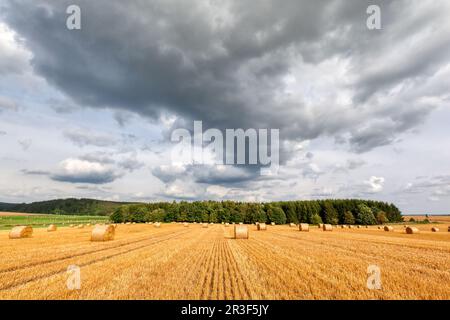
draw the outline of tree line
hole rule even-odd
[[[110,215],[119,207],[128,203],[122,202],[105,201],[93,199],[83,199],[70,198],[66,199],[59,199],[27,203],[0,203],[0,211],[34,213],[56,214],[69,215]]]
[[[260,222],[281,224],[290,223],[304,223],[317,224],[321,223],[338,224],[355,224],[368,225],[381,224],[389,222],[402,222],[401,212],[394,204],[378,201],[354,199],[331,199],[328,200],[286,201],[263,203],[256,203],[229,201],[162,202],[123,205],[117,208],[110,217],[110,220],[116,223],[127,222],[200,222],[219,223],[223,222],[250,223]]]

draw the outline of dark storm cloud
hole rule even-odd
[[[166,183],[171,183],[178,179],[212,185],[235,186],[244,186],[247,182],[259,178],[260,170],[258,166],[231,166],[227,165],[223,166],[207,165],[197,166],[199,165],[188,165],[184,167],[164,166],[156,167],[152,169],[152,174],[163,182]]]
[[[110,171],[101,172],[83,173],[65,173],[51,175],[51,179],[55,181],[65,182],[72,183],[76,183],[99,184],[103,184],[112,182],[121,176],[114,173],[111,169]]]
[[[380,113],[376,104],[370,113],[358,112],[359,105],[375,103],[371,100],[405,80],[423,79],[435,73],[446,60],[450,46],[439,29],[427,43],[413,41],[415,34],[433,26],[430,21],[440,22],[445,15],[446,4],[431,5],[413,15],[414,10],[407,1],[301,1],[297,0],[275,1],[146,1],[30,1],[10,0],[3,14],[5,21],[24,38],[33,55],[32,63],[36,72],[79,104],[84,106],[117,108],[156,118],[163,112],[175,113],[186,120],[203,120],[206,128],[281,128],[281,139],[299,140],[350,133],[349,143],[356,152],[364,152],[394,142],[399,134],[418,124],[429,113],[412,108],[416,112],[394,111],[396,118],[386,128],[378,125],[359,127],[369,118],[392,121],[390,113]],[[301,100],[278,100],[283,90],[285,76],[301,61],[308,65],[316,65],[330,58],[348,60],[354,107],[341,110],[330,101],[324,106],[318,104],[312,112]],[[366,27],[366,9],[368,4],[382,3],[384,27],[382,31],[371,32]],[[82,31],[70,31],[65,28],[65,9],[70,4],[78,4],[82,9]],[[418,52],[407,59],[377,61],[379,53],[394,52],[399,47],[399,54],[405,52],[402,38],[411,41],[408,52]],[[406,28],[398,27],[398,19],[403,19]],[[122,126],[125,119],[119,115],[116,119]],[[414,121],[406,124],[411,117]],[[434,19],[424,19],[431,15]]]

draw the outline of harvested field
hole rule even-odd
[[[428,218],[424,215],[405,215],[404,218],[405,223],[409,223],[408,222],[410,218],[414,218],[416,220],[422,221],[426,219],[427,219],[433,223],[443,223],[450,224],[450,215],[429,215]]]
[[[181,224],[165,224],[158,228],[143,224],[121,225],[116,232],[114,240],[106,242],[90,242],[92,228],[79,229],[60,227],[57,232],[48,232],[44,229],[36,229],[31,238],[8,240],[8,231],[0,231],[0,299],[450,299],[450,232],[431,232],[429,224],[418,234],[407,235],[403,228],[397,228],[392,232],[385,232],[374,226],[367,229],[335,229],[329,233],[317,228],[310,228],[310,232],[299,232],[298,228],[291,228],[287,225],[272,226],[264,232],[257,232],[255,225],[249,225],[250,239],[232,239],[233,229],[220,224],[211,225],[207,228],[196,227],[186,228]],[[371,290],[366,288],[368,265],[377,265],[381,268],[382,290]],[[78,265],[81,269],[81,290],[70,290],[66,288],[67,275],[66,271],[69,265]]]

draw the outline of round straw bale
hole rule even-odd
[[[189,227],[189,224],[185,222],[186,223],[183,223],[184,228],[185,227]]]
[[[57,226],[53,224],[52,224],[48,226],[47,231],[48,232],[52,232],[57,230]]]
[[[69,224],[71,225],[68,227],[73,228],[76,226],[74,224]]]
[[[79,229],[81,229],[85,227],[83,226],[85,225],[81,224],[76,227]]]
[[[431,230],[433,232],[439,232],[439,228],[437,227],[432,227]]]
[[[243,222],[239,222],[239,225],[243,225]]]
[[[258,223],[257,225],[257,229],[258,231],[262,231],[267,230],[267,227],[265,223]]]
[[[299,226],[299,231],[302,231],[309,232],[309,224],[305,223],[300,223]]]
[[[130,225],[132,223],[130,222],[126,222],[126,225]]]
[[[86,226],[88,226],[88,227],[92,225],[89,223],[87,223]]]
[[[229,223],[225,223],[225,227],[228,227],[229,225]]]
[[[289,226],[292,227],[296,227],[296,224],[294,223],[290,223]]]
[[[376,227],[379,229],[382,229],[382,227],[380,226]]]
[[[275,222],[271,222],[272,227],[273,226],[277,224]]]
[[[352,225],[348,225],[348,228],[351,229],[354,227]]]
[[[448,232],[450,232],[450,226],[448,226]]]
[[[235,225],[234,228],[234,238],[237,239],[247,239],[249,238],[249,234],[248,227],[243,225]]]
[[[319,229],[322,229],[324,225],[325,224],[319,223],[318,226]]]
[[[156,222],[152,225],[156,228],[160,228],[161,224],[160,222]]]
[[[384,226],[384,231],[390,232],[395,230],[394,229],[392,226],[391,226]]]
[[[202,228],[208,228],[208,224],[207,223],[203,223],[202,226]]]
[[[342,230],[344,228],[346,228],[346,225],[341,225]]]
[[[357,225],[357,228],[360,229],[362,227],[359,225]]]
[[[419,229],[415,227],[407,227],[405,231],[406,231],[407,234],[415,234],[419,233]]]
[[[115,233],[115,227],[111,225],[100,225],[102,226],[97,226],[92,230],[91,237],[91,241],[109,241],[114,239]]]
[[[13,228],[12,229],[9,234],[9,238],[12,239],[27,238],[32,236],[33,232],[33,228],[30,226],[17,226]]]
[[[331,224],[323,224],[323,231],[332,231],[333,229]]]

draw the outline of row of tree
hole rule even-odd
[[[0,203],[0,211],[16,212],[37,213],[71,215],[110,215],[119,207],[125,204],[130,204],[125,202],[121,202],[105,201],[93,199],[83,199],[69,198],[67,199],[59,199],[27,203]]]
[[[320,223],[339,224],[360,224],[365,225],[382,224],[388,222],[402,222],[401,212],[394,204],[377,201],[353,199],[344,199],[342,200],[320,200],[298,201],[288,201],[264,203],[255,203],[228,201],[219,202],[215,201],[177,202],[162,202],[142,204],[129,204],[118,207],[110,217],[111,221],[116,223],[127,222],[152,222],[156,221],[167,222],[211,222],[215,223],[228,222],[239,222],[250,223],[261,222],[281,224],[290,223],[307,223],[316,224]]]

